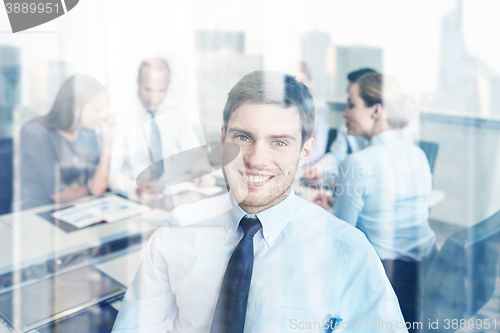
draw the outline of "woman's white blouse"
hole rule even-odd
[[[411,261],[419,261],[430,253],[435,243],[435,233],[430,227],[428,221],[428,199],[431,192],[432,182],[432,177],[427,159],[423,151],[417,146],[402,140],[396,130],[382,132],[374,136],[370,141],[367,148],[347,156],[339,170],[339,177],[335,188],[334,215],[340,219],[348,222],[363,231],[381,259],[397,259]]]

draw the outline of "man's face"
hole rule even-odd
[[[306,141],[301,150],[301,123],[299,113],[295,106],[286,109],[278,105],[244,103],[232,113],[227,126],[227,132],[223,126],[221,134],[221,141],[239,146],[243,158],[241,163],[237,163],[229,168],[225,168],[225,175],[235,199],[247,213],[256,213],[276,205],[287,197],[291,190],[297,168],[303,165],[312,153],[315,141],[311,138]]]
[[[167,95],[167,91],[169,82],[169,74],[167,70],[159,70],[147,68],[143,68],[140,78],[138,78],[139,95],[141,101],[145,108],[152,112],[156,111],[158,107]]]

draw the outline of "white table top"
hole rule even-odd
[[[0,216],[0,240],[1,245],[0,260],[0,273],[15,263],[35,260],[37,258],[47,260],[49,256],[59,256],[103,244],[112,240],[122,238],[130,235],[146,233],[155,229],[154,223],[168,218],[170,213],[160,209],[152,209],[145,213],[116,222],[96,225],[71,232],[66,232],[37,214],[54,209],[53,204]],[[92,200],[91,197],[84,200]]]
[[[146,251],[146,244],[143,242],[143,246],[139,249],[135,251],[113,259],[97,265],[95,267],[113,278],[127,287],[130,286],[134,278],[140,263]]]
[[[4,223],[0,223],[0,274],[12,271],[16,268],[12,263],[19,263],[23,262],[29,264],[44,261],[41,257],[45,252],[40,248],[27,239],[19,232],[13,230],[12,227]]]
[[[152,209],[139,215],[115,222],[95,225],[70,232],[66,232],[37,214],[53,210],[56,205],[49,205],[0,216],[0,274],[23,269],[35,265],[34,267],[43,266],[47,260],[59,258],[65,255],[105,244],[111,241],[125,238],[129,236],[143,237],[143,242],[110,256],[114,259],[97,264],[97,268],[128,287],[132,282],[146,248],[148,236],[165,220],[169,218],[171,213],[161,209]],[[90,202],[96,198],[87,197],[67,205],[62,205],[58,208],[62,209],[75,203]],[[6,333],[11,331],[0,322],[0,333]],[[115,306],[119,309],[120,302],[116,302]]]
[[[143,243],[143,246],[139,249],[135,251],[111,260],[105,262],[95,266],[95,267],[113,278],[128,288],[131,284],[134,278],[139,266],[142,259],[146,251],[146,244]],[[112,303],[111,304],[115,309],[119,311],[122,301],[119,300]]]

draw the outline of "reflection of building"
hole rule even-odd
[[[246,74],[263,68],[263,59],[259,56],[244,55],[244,34],[240,32],[210,31],[200,31],[196,33],[197,57],[198,103],[199,101],[200,116],[204,132],[208,140],[213,140],[210,133],[220,133],[220,127],[222,123],[222,112],[227,99],[227,95],[231,88]]]
[[[14,108],[19,104],[21,95],[20,86],[21,71],[20,58],[20,53],[18,49],[11,47],[0,47],[0,214],[4,214],[10,211],[13,194],[13,174],[14,170],[13,157],[13,118]]]
[[[348,83],[347,76],[349,72],[362,68],[368,67],[380,72],[382,72],[383,56],[383,52],[381,48],[363,47],[352,47],[330,46],[328,50],[327,66],[331,76],[330,95],[333,100],[345,100],[346,96],[346,88]]]
[[[461,6],[459,6],[443,17],[441,24],[441,32],[439,81],[439,89],[444,90],[452,86],[457,82],[469,76],[473,75],[473,71],[467,64],[467,54],[462,27],[462,10]]]
[[[240,54],[244,53],[245,37],[243,32],[215,31],[204,30],[196,31],[196,49],[200,51],[218,51],[222,49],[227,48],[231,49]]]
[[[20,54],[18,49],[11,47],[0,47],[0,137],[12,136],[11,131],[12,128],[13,114],[14,107],[20,103],[20,79],[21,75]]]
[[[329,34],[317,31],[309,32],[303,36],[301,46],[301,52],[302,60],[308,64],[311,70],[311,75],[314,82],[314,91],[317,96],[322,99],[328,98],[330,94],[329,84],[330,78],[326,70],[326,57],[327,49],[331,43]]]
[[[441,43],[439,85],[440,92],[435,95],[429,97],[425,107],[430,110],[457,111],[467,114],[483,117],[500,116],[500,75],[482,61],[469,55],[466,48],[463,31],[462,14],[462,2],[458,1],[455,9],[443,17],[441,28]]]
[[[50,109],[60,88],[67,77],[68,67],[66,63],[59,61],[51,61],[39,63],[31,68],[30,73],[30,83],[29,106],[31,111],[35,114],[46,114]]]
[[[302,42],[302,60],[310,65],[312,78],[314,82],[315,94],[322,99],[335,100],[346,100],[347,73],[365,67],[369,67],[379,71],[382,71],[383,58],[382,49],[369,47],[354,47],[336,46],[331,44],[329,33],[315,32],[307,32],[303,37]]]

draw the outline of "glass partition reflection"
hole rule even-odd
[[[393,0],[344,2],[336,1],[191,1],[187,2],[88,0],[71,5],[71,13],[20,33],[12,33],[6,13],[0,29],[0,326],[16,331],[69,332],[76,322],[82,323],[82,331],[111,331],[126,291],[132,283],[153,234],[159,229],[176,230],[225,213],[236,206],[224,167],[248,165],[247,148],[232,150],[219,143],[225,139],[224,114],[230,90],[247,74],[258,70],[275,71],[291,75],[311,93],[315,106],[314,149],[308,161],[298,169],[292,186],[295,194],[362,232],[373,248],[393,288],[409,332],[451,331],[462,332],[497,332],[500,326],[499,218],[500,200],[500,76],[499,25],[500,5],[492,1],[461,0],[402,2]],[[46,305],[47,313],[36,313],[29,303],[33,298]],[[185,222],[194,214],[197,222]]]

